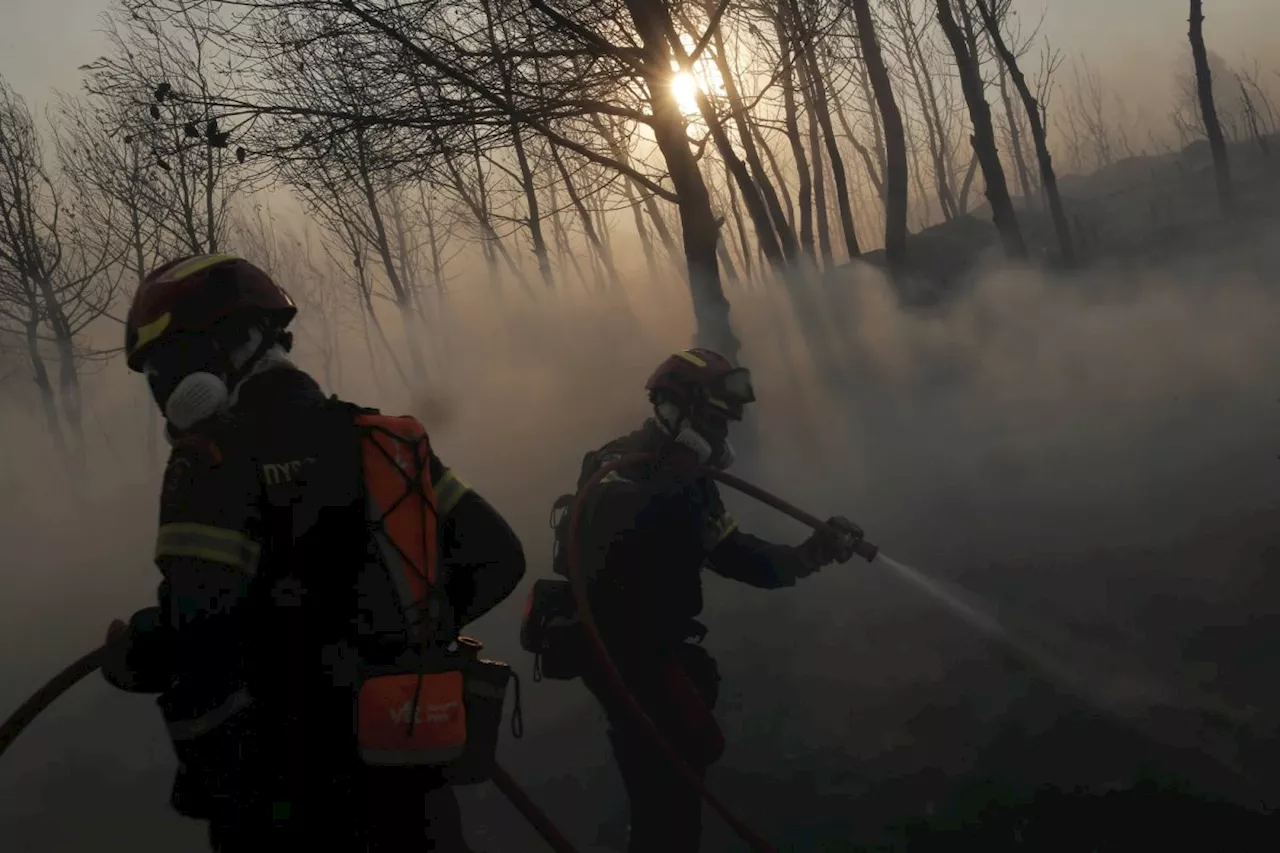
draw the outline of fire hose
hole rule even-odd
[[[601,636],[590,605],[586,581],[581,572],[580,543],[577,535],[585,496],[608,475],[627,465],[655,461],[660,457],[653,453],[639,453],[625,456],[603,465],[579,488],[570,512],[568,532],[568,571],[580,619],[586,629],[603,674],[616,694],[677,772],[755,853],[777,853],[772,845],[739,818],[705,785],[704,781],[652,720],[628,688]],[[818,531],[839,539],[842,533],[816,517],[737,477],[713,468],[703,468],[698,473],[723,483]],[[855,544],[854,553],[869,562],[875,559],[879,551],[878,547],[863,539]]]
[[[626,465],[657,460],[657,454],[633,454],[613,461],[601,467],[580,488],[570,511],[568,569],[579,613],[606,678],[632,714],[675,769],[756,853],[776,853],[775,848],[739,818],[712,792],[679,752],[661,732],[628,689],[601,637],[588,598],[586,584],[580,569],[580,551],[577,534],[585,495],[610,473]],[[26,728],[59,697],[98,668],[104,659],[107,647],[103,645],[89,652],[62,670],[34,693],[0,725],[0,758]],[[556,853],[576,853],[576,849],[503,768],[495,763],[492,773],[493,783]],[[707,468],[699,472],[755,499],[817,531],[839,538],[843,534],[818,518],[739,478],[723,471]],[[860,539],[854,546],[854,554],[870,562],[876,558],[879,547]]]
[[[104,644],[81,657],[58,673],[32,695],[0,725],[0,757],[35,719],[63,694],[100,667],[108,648]],[[494,763],[491,773],[491,780],[498,789],[529,823],[555,853],[577,853],[576,849],[502,766]]]

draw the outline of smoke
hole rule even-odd
[[[1239,798],[1277,781],[1258,777],[1262,753],[1248,754],[1273,729],[1280,702],[1255,656],[1269,636],[1260,615],[1275,611],[1276,582],[1266,575],[1280,544],[1276,459],[1280,347],[1274,319],[1280,312],[1280,226],[1272,221],[1207,252],[1065,276],[992,265],[941,308],[907,312],[883,276],[859,264],[832,285],[842,297],[823,319],[829,332],[803,331],[779,292],[738,289],[728,293],[759,395],[742,475],[817,514],[848,514],[889,554],[970,595],[983,612],[1042,645],[1150,736],[1112,734],[1069,689],[1022,665],[879,565],[832,567],[792,589],[764,593],[708,576],[706,620],[724,678],[720,711],[732,747],[711,783],[780,843],[807,825],[838,822],[837,834],[872,839],[897,815],[919,813],[967,774],[1001,773],[1027,784],[1099,785],[1132,778],[1151,763],[1215,793]],[[532,578],[549,574],[551,501],[574,486],[582,454],[636,425],[648,413],[641,385],[656,360],[691,339],[688,295],[676,281],[631,283],[626,293],[497,304],[481,287],[462,289],[427,335],[428,375],[420,388],[373,382],[361,341],[344,339],[339,393],[350,400],[424,418],[440,456],[508,516],[526,543]],[[86,471],[53,457],[35,416],[10,402],[4,409],[11,505],[0,524],[7,550],[0,598],[5,712],[60,666],[100,639],[108,620],[147,604],[157,579],[149,565],[159,465],[145,450],[147,401],[136,377],[116,366],[91,379]],[[14,850],[60,849],[145,825],[158,850],[199,843],[200,827],[163,813],[171,757],[154,707],[90,679],[33,727],[0,764],[0,833]],[[535,683],[515,638],[524,588],[473,630],[522,674],[527,734],[502,747],[503,760],[575,837],[588,839],[620,804],[619,785],[607,766],[602,721],[579,684]],[[727,496],[743,529],[795,543],[805,531],[736,495]],[[468,814],[498,838],[515,819],[491,793],[467,791]],[[70,798],[88,810],[75,822],[60,820]],[[725,842],[711,827],[707,850]]]

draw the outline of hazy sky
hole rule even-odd
[[[1187,4],[1184,0],[1015,0],[1015,5],[1031,17],[1038,18],[1043,9],[1046,13],[1045,33],[1061,48],[1070,53],[1084,51],[1105,70],[1132,69],[1144,86],[1164,77],[1174,52],[1182,49],[1185,43]],[[110,0],[0,0],[0,72],[25,96],[42,102],[50,86],[73,90],[78,84],[77,66],[95,57],[101,50],[97,19]],[[1280,32],[1280,2],[1276,0],[1206,0],[1207,34],[1212,47],[1232,62],[1245,50],[1256,57],[1276,56]]]

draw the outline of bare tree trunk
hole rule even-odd
[[[658,280],[659,274],[654,245],[644,221],[644,217],[639,200],[636,197],[632,183],[624,178],[622,185],[634,218],[634,223],[638,233],[648,272],[651,280]]]
[[[781,167],[770,145],[757,123],[749,121],[748,125],[754,136],[757,145],[764,153],[765,160],[781,195],[781,201],[785,208],[785,217],[789,227],[794,231],[795,223],[795,210],[787,182],[785,172]]]
[[[777,193],[763,166],[750,125],[751,117],[741,98],[733,72],[726,57],[722,31],[718,22],[712,31],[713,60],[721,76],[727,101],[735,123],[747,164],[777,232],[777,241],[781,249],[783,257],[789,264],[795,261],[798,251],[796,236],[779,200]],[[714,4],[708,4],[707,11],[710,16],[715,13]],[[745,199],[748,190],[740,184]],[[682,50],[678,45],[672,45],[673,49]]]
[[[1022,151],[1020,125],[1007,87],[1006,62],[997,62],[999,90],[1009,129],[1009,141],[1023,197],[1027,204],[1033,204],[1032,190],[1027,165]],[[981,6],[983,0],[979,0],[981,8],[985,11],[985,6]]]
[[[445,313],[444,293],[446,285],[443,266],[444,262],[441,256],[439,237],[437,231],[435,213],[431,199],[426,196],[422,184],[419,184],[419,194],[424,216],[430,253],[431,279],[435,294],[436,319],[437,323],[436,330],[437,336],[444,327]]]
[[[917,216],[918,225],[921,230],[928,227],[930,223],[929,192],[923,178],[924,170],[921,165],[921,158],[920,147],[916,141],[914,127],[916,122],[907,122],[904,128],[906,134],[907,148],[909,153],[909,173],[917,195],[919,212]],[[908,197],[908,214],[912,207],[909,196]],[[914,158],[914,164],[910,163]]]
[[[561,219],[557,189],[555,181],[549,181],[548,188],[550,207],[550,216],[555,244],[560,257],[562,271],[566,259],[573,268],[578,280],[586,291],[593,291],[594,265],[591,271],[591,275],[586,274],[574,251]]]
[[[205,201],[206,213],[206,244],[208,253],[217,253],[218,245],[214,203],[214,199],[217,180],[215,171],[213,145],[205,145],[206,163]]]
[[[1008,257],[1018,259],[1027,258],[1027,248],[1010,197],[996,142],[989,104],[985,99],[983,83],[976,56],[971,52],[951,9],[951,0],[936,0],[938,20],[952,48],[956,61],[973,128],[972,144],[987,184],[986,194],[992,208],[993,218]]]
[[[450,156],[446,155],[444,161],[449,172],[455,189],[473,215],[480,230],[482,251],[485,259],[490,286],[496,293],[500,293],[501,281],[498,260],[498,250],[502,248],[500,239],[491,223],[487,186],[479,146],[475,145],[471,152],[476,175],[475,191],[474,196],[468,189],[460,171]],[[521,273],[517,278],[526,293],[531,294],[531,288]]]
[[[1224,214],[1230,216],[1234,209],[1234,198],[1226,144],[1214,101],[1211,72],[1203,32],[1204,17],[1202,0],[1190,0],[1190,26],[1189,35],[1196,72],[1197,89],[1202,118],[1211,150],[1220,205]]]
[[[780,52],[784,65],[780,82],[782,90],[786,133],[789,141],[798,177],[798,200],[800,223],[799,239],[801,248],[810,259],[814,258],[814,243],[812,197],[812,185],[808,163],[799,130],[795,92],[795,49],[790,40],[781,13],[772,16]]]
[[[380,322],[377,317],[372,300],[372,286],[368,279],[363,263],[356,266],[362,293],[361,305],[376,333],[379,341],[385,350],[402,384],[407,387],[410,385],[410,379],[403,367]]]
[[[967,214],[969,196],[976,173],[978,165],[978,157],[975,150],[971,154],[970,160],[963,178],[958,203],[961,214]]]
[[[625,184],[629,197],[633,192],[638,194],[647,212],[660,241],[668,254],[668,258],[675,264],[679,254],[675,241],[663,218],[653,197],[646,189],[634,184],[633,179],[626,177]],[[630,165],[630,156],[612,128],[608,128],[598,115],[591,115],[590,120],[608,144],[612,158],[625,165]]]
[[[36,281],[44,306],[45,320],[53,333],[54,343],[58,356],[59,372],[58,390],[62,405],[63,417],[71,431],[73,442],[71,446],[74,463],[79,464],[83,462],[84,441],[82,399],[76,361],[73,334],[60,301],[47,277],[43,275]]]
[[[1074,267],[1077,259],[1071,231],[1059,189],[1042,119],[1041,106],[1031,91],[1014,55],[1004,40],[989,0],[980,0],[979,9],[992,41],[1018,92],[1027,115],[1040,169],[1041,181],[1047,197],[1064,265]]]
[[[500,257],[514,276],[526,294],[532,296],[532,289],[527,278],[503,243],[500,236],[494,228],[488,213],[488,203],[484,198],[485,188],[477,154],[477,165],[478,175],[477,194],[473,195],[467,188],[460,172],[450,157],[445,157],[444,161],[449,172],[455,190],[476,219],[482,233],[487,260],[491,259],[491,271],[496,268],[496,261]]]
[[[729,304],[723,293],[716,253],[718,229],[707,188],[689,145],[687,125],[671,86],[672,76],[669,72],[671,53],[666,43],[666,33],[673,29],[669,15],[659,0],[626,0],[626,5],[647,56],[648,71],[646,78],[653,118],[652,125],[655,141],[665,160],[677,197],[698,341],[736,363],[741,345],[732,327]]]
[[[812,186],[816,224],[818,251],[824,268],[830,268],[834,260],[830,231],[823,165],[822,144],[812,77],[808,65],[801,55],[798,59],[798,78],[805,103],[813,173]]]
[[[778,270],[785,268],[790,259],[779,243],[779,236],[784,232],[790,232],[789,226],[783,221],[780,229],[771,221],[766,203],[743,160],[738,157],[725,130],[708,98],[699,91],[696,95],[699,108],[711,136],[729,172],[737,184],[757,232],[757,239],[767,259]]]
[[[514,150],[521,175],[521,181],[526,200],[527,214],[526,225],[528,229],[533,250],[541,277],[548,290],[554,290],[554,283],[548,251],[541,223],[542,216],[537,196],[536,186],[526,151],[520,127],[518,122],[512,122],[511,129]]]
[[[1250,132],[1261,153],[1265,156],[1269,157],[1271,153],[1267,135],[1263,133],[1259,113],[1243,79],[1236,75],[1241,91],[1241,98]]]
[[[803,62],[809,73],[809,80],[813,96],[813,104],[821,130],[831,171],[847,255],[850,259],[860,257],[861,251],[858,241],[843,158],[838,146],[831,119],[825,82],[821,75],[811,34],[800,31],[800,19],[797,2],[789,0]]]
[[[728,233],[724,227],[725,217],[720,217],[719,239],[717,245],[717,254],[724,276],[725,281],[731,286],[738,284],[739,276],[731,255]],[[723,209],[723,205],[718,188],[712,190],[716,209]],[[732,176],[726,182],[730,187],[733,183]]]
[[[55,401],[54,393],[43,357],[39,349],[38,327],[40,321],[36,319],[25,323],[28,354],[33,371],[33,379],[39,391],[42,408],[49,431],[57,452],[64,465],[68,463],[70,458],[67,443]]]
[[[858,65],[858,82],[872,122],[874,149],[878,169],[872,169],[868,162],[868,171],[874,183],[884,191],[884,177],[887,170],[887,158],[880,115],[870,82],[869,72],[865,62]],[[846,133],[853,139],[853,135],[846,125]]]
[[[391,222],[394,230],[395,246],[399,273],[402,285],[411,305],[417,310],[420,318],[425,318],[422,309],[415,251],[411,243],[409,231],[398,192],[394,188],[386,193],[390,208]]]
[[[887,158],[885,180],[885,196],[886,214],[885,245],[886,259],[892,267],[902,264],[906,259],[908,168],[902,117],[892,90],[892,84],[880,49],[868,0],[851,0],[867,72],[884,127]]]
[[[730,200],[730,205],[736,228],[737,235],[742,257],[745,276],[749,279],[753,276],[753,267],[750,244],[742,215],[734,182],[730,180],[726,182]]]
[[[376,245],[403,321],[406,345],[415,370],[419,376],[426,376],[426,363],[420,348],[417,333],[412,318],[412,300],[402,281],[391,254],[388,235],[372,183],[365,164],[361,162],[358,166],[373,226]]]
[[[936,95],[926,90],[925,79],[927,72],[910,3],[898,0],[889,5],[904,41],[904,53],[906,64],[919,100],[927,134],[927,140],[932,160],[935,179],[935,188],[943,218],[948,221],[955,216],[955,202],[951,195],[949,179],[945,165],[946,134],[936,118]],[[928,89],[932,90],[931,79]]]
[[[875,191],[877,198],[883,201],[885,194],[885,188],[883,180],[883,161],[881,161],[881,167],[877,167],[877,161],[873,159],[871,151],[859,141],[852,128],[845,111],[841,105],[837,103],[836,114],[841,124],[842,129],[850,144],[863,160],[867,176]],[[879,120],[877,116],[875,126],[879,129]],[[866,94],[871,97],[869,88]],[[830,76],[829,66],[826,73]],[[878,152],[883,156],[883,149]]]
[[[551,153],[571,201],[579,215],[582,222],[585,236],[599,257],[608,277],[611,286],[621,286],[621,281],[614,264],[611,250],[601,240],[594,226],[591,216],[577,192],[571,177],[564,163],[563,158],[556,146],[551,145]]]
[[[929,112],[938,136],[938,180],[945,189],[945,196],[951,207],[953,216],[961,213],[955,194],[951,144],[946,132],[935,84],[922,50],[917,40],[917,49],[928,103],[923,107]]]

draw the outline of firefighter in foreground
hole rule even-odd
[[[628,464],[604,477],[584,499],[579,531],[581,566],[601,636],[637,702],[693,768],[701,773],[721,756],[725,743],[713,713],[720,679],[714,659],[698,644],[707,631],[696,619],[704,606],[700,570],[705,566],[724,577],[766,589],[788,587],[830,563],[850,560],[863,532],[849,520],[836,516],[827,523],[842,535],[816,533],[799,546],[775,545],[738,529],[726,510],[713,480],[695,473],[702,465],[726,469],[735,457],[728,436],[729,422],[741,420],[746,405],[755,401],[749,372],[708,349],[693,349],[673,354],[657,368],[646,385],[655,414],[638,430],[586,455],[578,483],[579,489],[601,466],[635,453],[659,454],[658,461]],[[630,853],[686,853],[699,849],[702,811],[700,793],[687,785],[617,697],[586,646],[568,583],[547,579],[535,583],[522,632],[522,645],[536,655],[537,672],[545,677],[570,679],[579,675],[604,708],[610,726],[609,739],[630,800]],[[557,526],[557,573],[567,574],[567,512]],[[563,496],[556,506],[563,511],[574,496]]]
[[[315,381],[289,361],[294,304],[263,270],[231,254],[182,258],[156,269],[139,287],[126,321],[128,367],[144,374],[165,420],[172,451],[165,471],[155,558],[160,571],[159,606],[137,612],[126,628],[117,623],[108,640],[107,681],[126,691],[156,694],[179,761],[170,804],[184,816],[208,821],[211,845],[217,851],[312,848],[348,851],[465,850],[456,800],[442,766],[462,752],[472,715],[462,718],[462,678],[436,672],[458,630],[510,595],[525,571],[521,543],[500,514],[452,473],[434,454],[421,423],[326,398]]]

